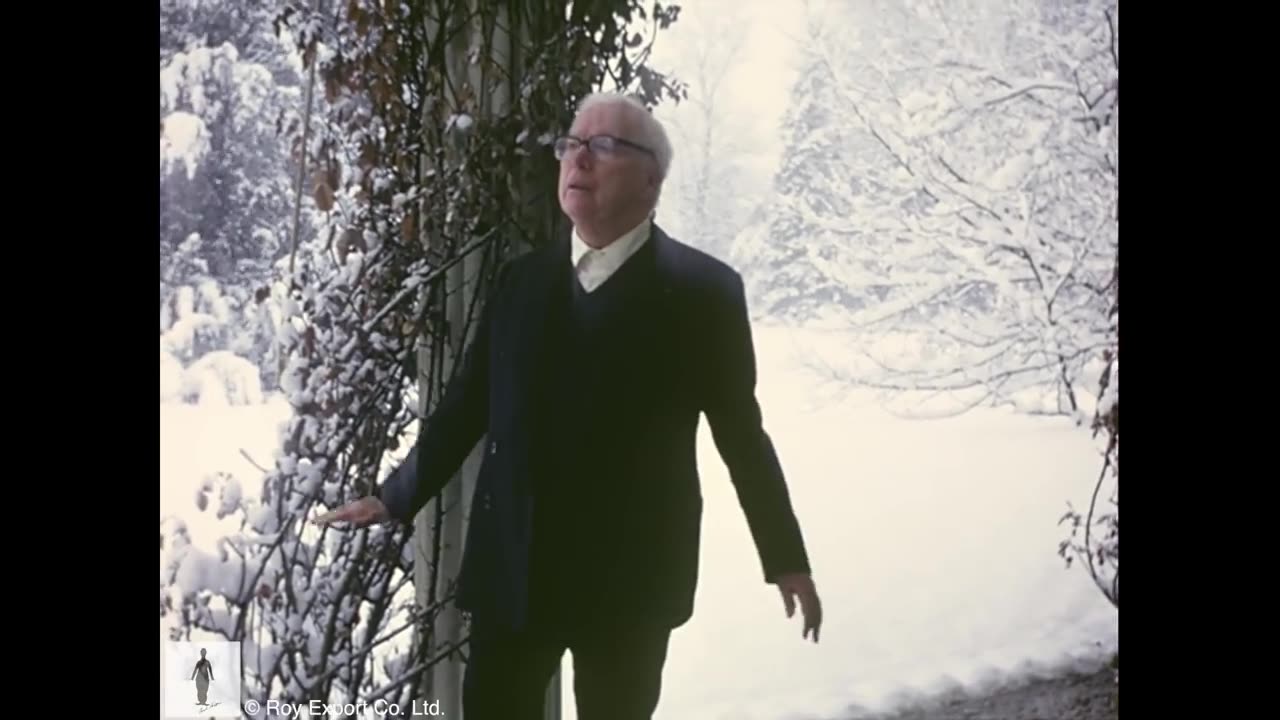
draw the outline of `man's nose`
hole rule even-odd
[[[592,158],[592,154],[586,145],[581,145],[574,151],[573,164],[579,168],[586,169],[591,166]]]

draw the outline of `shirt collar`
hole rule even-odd
[[[571,254],[571,262],[575,268],[583,256],[593,251],[604,257],[614,257],[625,258],[648,238],[653,216],[649,215],[639,224],[608,245],[601,249],[592,248],[580,237],[575,226],[572,233]]]

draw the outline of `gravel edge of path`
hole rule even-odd
[[[1118,654],[1108,662],[1065,668],[1000,682],[976,692],[954,691],[926,699],[911,702],[892,712],[873,714],[864,713],[851,716],[847,720],[1118,720]]]

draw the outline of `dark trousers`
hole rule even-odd
[[[463,704],[464,720],[541,720],[549,683],[567,649],[572,655],[577,716],[582,720],[649,720],[657,707],[670,633],[670,628],[619,624],[607,627],[597,624],[575,628],[555,627],[512,632],[491,626],[482,619],[473,618],[469,656],[464,678]]]

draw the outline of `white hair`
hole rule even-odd
[[[580,104],[578,110],[579,114],[591,107],[599,105],[620,106],[627,109],[629,115],[635,120],[641,137],[629,139],[647,146],[653,150],[659,167],[660,178],[665,180],[669,171],[673,155],[673,149],[667,133],[663,125],[635,95],[613,92],[597,92],[586,97]]]

